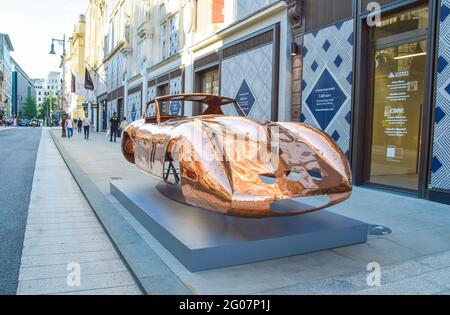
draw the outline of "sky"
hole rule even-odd
[[[66,40],[70,37],[80,14],[85,14],[88,6],[89,0],[0,0],[0,33],[7,33],[10,37],[15,50],[11,55],[31,78],[45,78],[50,71],[60,71],[59,66],[61,61],[60,56],[62,53],[62,46],[55,44],[57,55],[49,55],[52,38],[62,39],[64,34],[66,34]],[[65,47],[68,48],[68,42]]]

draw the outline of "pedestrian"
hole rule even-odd
[[[77,122],[78,133],[81,134],[82,132],[82,130],[83,122],[81,118],[79,118]]]
[[[123,120],[120,125],[119,136],[120,138],[122,135],[122,134],[128,126],[129,124],[125,116],[123,119]]]
[[[68,139],[71,139],[73,136],[73,129],[74,123],[70,116],[70,114],[66,120],[65,125],[67,131],[68,137]]]
[[[86,140],[88,141],[89,139],[91,124],[91,119],[90,121],[89,117],[87,112],[85,115],[85,118],[83,120],[84,131],[85,139]]]
[[[111,129],[110,142],[113,142],[113,138],[114,138],[114,142],[116,142],[119,129],[120,125],[120,120],[115,111],[114,113],[110,120]]]

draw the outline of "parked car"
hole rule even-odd
[[[18,126],[23,127],[28,127],[30,123],[30,120],[25,118],[23,118],[18,122]]]
[[[294,122],[260,122],[249,119],[236,100],[225,97],[202,94],[183,94],[179,95],[159,97],[148,103],[142,118],[125,129],[121,144],[124,157],[130,162],[162,182],[158,187],[161,193],[170,198],[189,205],[226,215],[255,218],[290,216],[308,213],[330,207],[351,197],[352,187],[351,172],[346,157],[332,138],[325,133],[310,126]],[[201,114],[195,117],[178,116],[186,101],[200,110]],[[285,201],[302,201],[302,198],[322,196],[329,198],[317,198],[312,205]]]

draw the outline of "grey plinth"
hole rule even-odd
[[[194,272],[268,260],[357,244],[367,242],[368,224],[326,211],[322,211],[301,216],[293,217],[258,219],[252,219],[229,217],[209,212],[175,202],[161,195],[155,188],[155,182],[151,180],[119,180],[111,183],[111,192],[123,205],[157,240],[189,270]]]

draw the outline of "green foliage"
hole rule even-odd
[[[39,110],[38,117],[40,119],[50,124],[57,120],[57,111],[56,113],[57,105],[57,100],[55,96],[51,95],[47,97],[46,97]]]
[[[34,97],[30,96],[26,98],[24,105],[25,105],[22,117],[29,119],[32,119],[36,117],[37,113],[37,109],[36,100]]]

